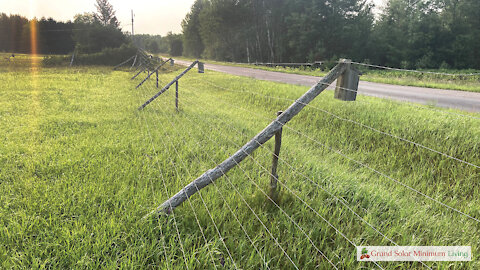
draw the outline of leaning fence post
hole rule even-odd
[[[275,144],[272,163],[271,179],[270,184],[271,193],[275,192],[277,188],[278,175],[277,172],[278,160],[280,152],[281,145],[282,129],[281,127],[275,134]],[[277,117],[281,115],[284,111],[278,111],[277,113]]]
[[[188,67],[179,75],[170,82],[160,90],[160,91],[138,108],[138,110],[142,110],[144,108],[153,101],[170,88],[170,86],[171,86],[181,78],[191,69],[197,64],[200,63],[197,61],[199,60],[195,61]]]
[[[176,84],[176,89],[175,104],[176,109],[177,113],[179,111],[178,102],[178,91],[179,87],[178,89],[179,83],[177,79]]]
[[[135,57],[131,67],[130,68],[130,69],[134,67],[136,63],[138,54],[136,55],[135,56]]]
[[[186,200],[200,190],[215,181],[241,162],[249,155],[275,135],[280,129],[296,115],[316,97],[322,92],[336,79],[345,71],[345,65],[342,61],[336,66],[315,85],[311,88],[298,99],[279,116],[236,152],[212,169],[208,170],[187,185],[174,195],[157,207],[156,212],[171,213],[173,209],[180,205]],[[140,107],[139,111],[168,89],[166,86],[165,88]],[[189,68],[194,67],[192,64]],[[150,214],[155,213],[153,210]],[[172,85],[173,81],[168,86]]]
[[[358,87],[360,72],[351,65],[351,59],[341,59],[346,65],[346,69],[344,73],[338,78],[334,95],[335,98],[345,101],[355,101],[357,95]]]

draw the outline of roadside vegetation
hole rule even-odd
[[[454,74],[479,74],[474,76],[450,75],[442,75],[404,71],[371,69],[356,65],[355,66],[363,73],[359,80],[396,85],[424,87],[451,90],[457,90],[475,92],[480,92],[480,74],[480,70],[469,69],[463,70],[441,69],[427,69],[422,71],[441,73]],[[243,63],[225,62],[206,59],[202,61],[213,64],[251,68],[261,70],[295,74],[321,77],[327,73],[328,69],[334,66],[335,62],[329,62],[321,67],[314,68],[306,67],[271,67],[259,65]],[[187,57],[174,57],[183,60],[194,61],[195,59]]]
[[[153,79],[135,91],[135,86],[142,78],[132,81],[130,70],[112,71],[111,67],[31,68],[27,56],[22,56],[23,69],[18,62],[1,64],[0,120],[0,268],[148,268],[199,269],[225,268],[266,269],[265,262],[270,269],[292,269],[293,265],[274,241],[272,235],[300,269],[331,269],[331,265],[321,256],[312,243],[340,269],[374,268],[372,263],[356,262],[355,247],[337,232],[334,227],[357,245],[394,245],[350,212],[347,206],[398,245],[471,245],[473,256],[472,262],[425,263],[435,269],[480,269],[480,234],[478,222],[453,211],[339,155],[337,151],[422,192],[429,196],[476,218],[480,218],[480,169],[332,116],[325,111],[413,141],[476,165],[480,164],[480,114],[438,109],[361,96],[354,102],[345,103],[334,99],[331,90],[323,93],[284,128],[279,167],[280,192],[269,201],[269,179],[273,142],[269,142],[224,177],[194,196],[168,216],[142,218],[196,177],[225,159],[274,119],[277,111],[283,110],[308,89],[304,87],[255,80],[208,71],[204,74],[190,72],[180,80],[180,112],[175,111],[173,88],[141,111],[137,107],[158,91]],[[420,263],[384,262],[379,264],[386,269],[422,269]],[[163,86],[178,73],[161,73],[159,81]]]

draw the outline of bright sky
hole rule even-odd
[[[146,34],[158,34],[165,35],[170,31],[177,33],[181,33],[181,22],[189,11],[194,0],[110,0],[109,2],[113,5],[114,9],[124,31],[131,31],[131,10],[133,9],[135,16],[135,32]],[[96,11],[95,4],[95,0],[0,0],[0,12],[8,14],[19,14],[30,19],[34,17],[40,18],[45,17],[50,17],[62,21],[73,20],[74,15],[80,13]]]
[[[131,10],[134,9],[135,19],[135,33],[144,34],[156,34],[165,35],[170,31],[177,33],[181,33],[181,22],[189,11],[191,6],[195,0],[109,0],[116,12],[116,15],[119,20],[124,31],[131,31]],[[9,14],[19,14],[30,19],[35,17],[40,18],[44,17],[48,18],[51,17],[57,20],[64,21],[72,20],[75,14],[95,11],[95,0],[0,0],[0,11]],[[386,0],[371,0],[378,4],[382,3]]]

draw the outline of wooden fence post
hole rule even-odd
[[[204,63],[202,62],[198,62],[198,73],[204,73]]]
[[[272,163],[271,179],[270,183],[271,193],[275,192],[277,188],[278,176],[277,172],[278,160],[280,152],[281,145],[282,129],[283,128],[280,128],[275,135],[275,144]],[[277,113],[277,117],[281,115],[284,111],[278,111]]]
[[[195,61],[188,67],[179,75],[170,82],[160,90],[160,91],[138,108],[138,110],[143,110],[143,108],[144,108],[153,101],[166,91],[176,82],[183,76],[199,62],[197,61]],[[147,76],[146,80],[148,78]]]
[[[346,69],[344,73],[338,78],[334,95],[335,98],[345,101],[355,101],[357,95],[358,87],[360,72],[353,67],[352,67],[350,59],[341,59],[346,65]]]
[[[75,51],[74,51],[71,58],[70,67],[73,65],[75,55]]]
[[[138,53],[136,56],[135,54],[135,57],[131,67],[132,69],[135,65],[137,60]]]
[[[177,113],[179,111],[178,102],[178,89],[179,83],[177,79],[176,84],[176,89],[175,104],[176,109]]]
[[[160,87],[159,86],[159,83],[158,70],[156,70],[156,88]]]
[[[259,133],[231,156],[212,169],[208,170],[191,182],[170,198],[157,207],[156,212],[172,213],[173,209],[180,205],[186,200],[200,190],[215,181],[241,162],[249,155],[275,135],[281,128],[295,116],[317,96],[322,92],[336,79],[345,71],[345,63],[341,62],[336,66],[315,85],[311,88],[298,99],[286,110]],[[138,109],[142,109],[167,89],[166,87]]]

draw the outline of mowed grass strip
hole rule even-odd
[[[277,111],[283,110],[308,89],[303,87],[259,81],[212,72],[197,74],[193,70],[180,80],[180,112],[175,111],[174,86],[139,113],[136,108],[158,91],[151,80],[135,91],[135,86],[142,78],[131,81],[131,73],[103,67],[41,68],[34,73],[26,69],[0,73],[3,86],[0,95],[0,180],[0,266],[5,268],[111,268],[212,269],[216,268],[273,269],[295,268],[286,255],[301,269],[332,269],[331,265],[315,248],[319,249],[340,269],[374,268],[374,264],[356,262],[355,247],[319,217],[324,218],[356,245],[393,245],[348,210],[345,204],[382,233],[400,245],[472,245],[473,261],[466,263],[425,263],[434,269],[474,269],[479,267],[479,224],[336,154],[333,149],[388,175],[476,218],[480,218],[479,185],[480,173],[478,169],[415,146],[332,117],[315,108],[322,109],[419,143],[479,166],[480,120],[426,109],[419,109],[396,102],[360,96],[358,102],[347,103],[334,100],[331,91],[323,93],[284,128],[279,167],[280,192],[273,203],[267,198],[273,142],[269,142],[224,177],[191,198],[167,217],[141,218],[195,178],[225,159],[273,120]],[[385,269],[422,269],[421,263],[379,263]],[[160,85],[166,85],[178,72],[160,74]]]

